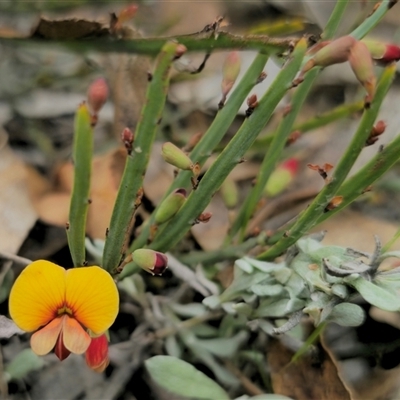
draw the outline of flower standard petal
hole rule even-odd
[[[63,317],[58,317],[53,320],[47,325],[43,328],[33,334],[30,340],[32,351],[38,355],[44,355],[50,352],[54,348],[61,331],[62,327],[62,323]]]
[[[57,316],[57,310],[63,307],[65,296],[65,269],[53,263],[43,260],[38,260],[27,266],[22,272],[16,280],[10,292],[9,305],[9,310],[11,317],[19,328],[26,331],[33,331],[47,324]]]
[[[100,334],[107,330],[114,321],[118,313],[119,297],[117,288],[110,274],[96,265],[91,267],[85,267],[75,268],[67,271],[66,288],[66,306],[71,309],[73,316],[85,327],[89,329],[96,335]]]
[[[68,316],[69,315],[63,315],[63,326],[62,328],[63,342],[67,350],[73,353],[78,354],[83,354],[88,348],[90,344],[91,340],[90,336],[88,334],[82,327],[77,320]]]

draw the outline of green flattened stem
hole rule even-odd
[[[301,39],[296,46],[290,59],[278,75],[266,93],[260,101],[253,114],[244,122],[239,130],[208,170],[201,180],[197,189],[191,193],[187,200],[175,217],[165,228],[162,233],[157,235],[150,247],[159,251],[166,251],[179,242],[190,228],[195,220],[209,203],[212,197],[232,170],[241,160],[246,152],[252,144],[271,116],[277,105],[291,86],[292,81],[300,67],[307,45],[305,39]]]
[[[133,215],[140,203],[141,191],[144,176],[149,159],[150,152],[163,111],[169,84],[169,71],[172,63],[176,57],[176,52],[179,44],[172,42],[167,42],[163,47],[156,62],[156,67],[147,91],[146,100],[136,131],[132,154],[128,156],[113,212],[103,254],[103,267],[113,274],[121,261],[129,237]]]
[[[369,109],[365,110],[357,130],[344,155],[343,155],[335,169],[334,175],[329,183],[325,186],[306,210],[301,213],[297,221],[283,237],[278,242],[265,252],[257,257],[262,260],[271,260],[280,255],[289,247],[308,232],[316,224],[319,219],[324,217],[326,207],[338,191],[362,150],[370,133],[383,100],[391,84],[395,74],[396,69],[395,65],[391,65],[384,70],[378,85],[375,97]],[[331,215],[331,212],[326,213]]]
[[[223,108],[219,110],[214,120],[209,128],[195,147],[190,154],[190,158],[193,162],[197,162],[202,166],[226,133],[237,114],[246,97],[255,84],[268,60],[268,55],[260,53],[256,57],[252,64],[243,77],[238,85],[231,94],[227,102]],[[154,216],[158,209],[158,206],[150,218],[150,221],[143,227],[141,232],[131,245],[130,250],[131,252],[146,245],[150,232],[150,227],[154,222]],[[164,196],[163,200],[174,190],[181,187],[188,189],[190,186],[190,179],[193,174],[189,171],[180,171],[168,191]]]
[[[73,157],[74,167],[74,181],[70,205],[69,217],[69,221],[67,229],[67,237],[73,263],[75,267],[83,266],[86,260],[85,253],[85,240],[86,218],[90,200],[89,199],[91,168],[93,149],[93,129],[91,125],[91,117],[87,106],[84,102],[79,107],[76,113],[74,127]]]

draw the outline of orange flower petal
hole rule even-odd
[[[118,313],[119,297],[117,288],[110,274],[96,265],[91,267],[82,267],[71,269],[67,271],[66,289],[66,306],[71,309],[74,317],[85,327],[91,330],[95,335],[99,335],[108,329],[114,321]]]
[[[63,327],[62,332],[63,338],[63,342],[67,350],[71,351],[72,353],[79,354],[83,354],[88,348],[91,342],[91,339],[87,332],[84,330],[77,320],[66,315],[63,315]]]
[[[33,331],[47,324],[57,316],[57,310],[64,305],[65,293],[65,269],[53,263],[43,260],[38,260],[27,266],[22,272],[16,280],[11,290],[9,300],[9,309],[11,317],[19,328],[26,331]]]
[[[39,355],[44,355],[50,352],[54,348],[61,331],[62,325],[63,317],[59,318],[56,318],[43,328],[32,335],[30,342],[33,352]]]

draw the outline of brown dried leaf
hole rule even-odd
[[[38,174],[28,168],[13,152],[8,145],[5,144],[6,136],[0,136],[0,176],[0,250],[4,252],[15,254],[18,250],[37,219],[37,214],[33,206],[30,195],[34,196],[40,194],[46,186],[45,180]]]
[[[94,21],[90,21],[82,19],[78,19],[50,20],[42,17],[36,27],[33,31],[31,36],[35,38],[40,38],[56,40],[70,40],[94,37],[106,36],[110,34],[108,27],[104,26],[104,24]]]
[[[291,359],[294,354],[291,350],[287,349],[279,340],[274,340],[268,351],[268,361],[271,371],[271,376],[274,393],[285,395],[297,400],[351,400],[351,396],[338,375],[338,371],[329,354],[321,347],[319,347],[319,360],[314,359],[309,355],[304,355],[297,361],[291,364]]]

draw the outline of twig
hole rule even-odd
[[[256,396],[266,394],[248,378],[235,366],[231,363],[232,362],[227,361],[224,363],[225,367],[237,377],[248,394],[252,396]]]
[[[10,253],[4,252],[0,252],[0,258],[3,259],[12,261],[20,265],[25,266],[26,266],[32,263],[33,261],[29,259],[15,255]]]
[[[191,287],[197,291],[205,297],[209,296],[211,293],[208,288],[207,288],[200,283],[195,273],[190,268],[183,264],[178,260],[170,254],[167,254],[168,258],[168,266],[171,271],[180,279],[188,283]]]
[[[220,318],[224,315],[222,312],[209,312],[199,316],[190,318],[177,324],[173,326],[163,328],[156,331],[154,335],[156,339],[161,339],[166,337],[177,333],[183,329],[188,329],[207,321]]]

